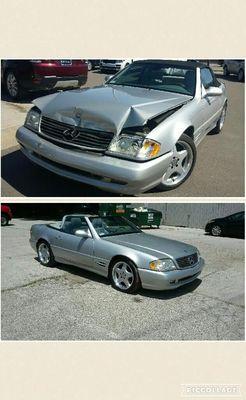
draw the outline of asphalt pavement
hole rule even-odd
[[[200,277],[193,283],[172,291],[161,292],[141,290],[136,295],[128,295],[114,290],[106,279],[72,266],[58,265],[54,268],[47,268],[40,265],[35,254],[28,243],[30,226],[34,223],[45,223],[45,221],[34,221],[19,219],[14,219],[10,225],[2,229],[2,286],[1,305],[2,317],[1,334],[2,340],[244,340],[244,240],[232,238],[216,238],[205,235],[203,230],[197,229],[161,226],[161,229],[151,229],[146,232],[156,235],[183,241],[198,247],[207,264]]]
[[[196,166],[190,178],[185,183],[175,190],[167,192],[159,192],[154,189],[142,195],[148,197],[195,197],[199,196],[214,197],[235,197],[244,196],[244,96],[245,84],[237,81],[236,77],[231,76],[227,78],[223,77],[221,67],[214,66],[217,77],[226,84],[228,96],[228,111],[225,125],[222,133],[217,135],[208,135],[199,146]],[[15,133],[18,127],[23,124],[26,113],[31,108],[31,101],[43,93],[32,95],[18,103],[12,103],[3,92],[2,103],[2,196],[9,197],[15,196],[52,197],[112,197],[119,196],[88,185],[78,183],[55,175],[34,165],[26,158],[21,153],[15,138]],[[90,87],[98,85],[104,82],[105,75],[95,71],[90,71],[86,86]]]

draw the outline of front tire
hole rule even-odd
[[[136,293],[141,286],[139,275],[137,269],[131,260],[121,258],[123,259],[118,259],[111,265],[109,273],[109,277],[113,288],[122,292],[127,293]]]
[[[41,263],[41,265],[48,267],[53,267],[55,264],[55,259],[52,251],[50,246],[47,241],[41,240],[40,240],[37,245],[37,250],[39,262]]]
[[[223,234],[221,226],[217,224],[215,224],[211,227],[210,232],[210,234],[213,236],[217,237],[222,236],[222,232]]]
[[[190,176],[195,165],[196,159],[196,148],[193,140],[189,136],[184,133],[180,137],[173,150],[173,157],[166,171],[164,172],[161,183],[156,188],[161,191],[166,191],[171,190],[176,188],[186,181]]]

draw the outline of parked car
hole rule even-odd
[[[121,70],[133,62],[133,59],[118,60],[110,59],[102,59],[104,60],[100,60],[100,68],[101,72],[110,72],[115,73]]]
[[[92,185],[109,191],[132,195],[146,191],[154,187],[161,191],[173,189],[182,184],[191,174],[196,161],[196,148],[203,138],[211,131],[218,133],[223,129],[227,107],[227,98],[224,84],[217,80],[212,70],[205,65],[195,62],[153,60],[135,61],[100,87],[65,92],[40,98],[33,101],[35,106],[29,111],[24,125],[18,129],[16,137],[24,154],[34,163],[62,176]]]
[[[8,225],[9,222],[12,218],[12,213],[10,207],[6,205],[1,205],[1,226],[4,226]]]
[[[31,60],[1,60],[1,80],[9,96],[14,99],[20,98],[27,92],[56,89],[77,88],[86,83],[88,68],[86,62],[83,60],[40,60],[35,59]]]
[[[100,68],[100,61],[102,60],[98,59],[89,59],[91,60],[86,60],[87,65],[88,67],[88,71],[95,70],[93,69]]]
[[[52,266],[57,262],[74,265],[109,278],[114,288],[127,293],[135,292],[141,287],[154,290],[162,290],[173,289],[193,281],[197,278],[203,269],[204,263],[197,248],[187,244],[143,233],[139,228],[125,218],[117,216],[100,217],[96,215],[90,216],[76,214],[65,216],[61,223],[45,224],[36,224],[31,227],[30,238],[30,244],[37,253],[41,264],[45,266]]]
[[[237,75],[238,79],[240,82],[244,81],[245,77],[245,62],[244,60],[236,59],[232,59],[230,60],[224,60],[223,68],[224,74],[225,76],[229,76],[231,74]]]
[[[214,236],[229,236],[233,235],[241,237],[244,237],[245,227],[245,212],[243,211],[222,218],[218,218],[211,220],[206,224],[205,231],[206,232]]]

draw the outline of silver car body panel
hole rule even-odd
[[[116,257],[126,257],[134,263],[138,270],[143,288],[157,290],[172,289],[194,280],[202,271],[204,264],[204,260],[199,256],[198,262],[191,267],[180,269],[177,262],[178,258],[191,255],[199,252],[195,247],[181,242],[167,239],[143,233],[137,233],[120,235],[105,237],[99,237],[92,225],[88,216],[84,216],[92,237],[84,238],[63,232],[62,226],[67,216],[65,216],[60,229],[54,226],[41,224],[33,225],[31,229],[30,239],[30,243],[35,252],[37,249],[37,244],[40,239],[46,240],[50,245],[57,263],[58,262],[76,266],[99,274],[108,278],[109,264]],[[152,271],[149,266],[150,262],[165,258],[171,258],[178,268],[170,272],[160,272]]]
[[[147,134],[146,138],[153,139],[161,144],[161,149],[158,157],[149,161],[141,162],[118,158],[106,153],[97,153],[86,148],[82,151],[64,148],[59,143],[55,144],[47,140],[44,134],[40,130],[38,135],[25,127],[19,128],[16,135],[18,142],[22,145],[21,149],[27,157],[37,164],[64,177],[96,186],[103,189],[124,194],[137,194],[153,188],[160,183],[163,175],[170,163],[174,146],[182,134],[190,129],[196,147],[206,135],[210,131],[215,127],[220,117],[224,105],[227,100],[224,83],[221,83],[222,95],[218,96],[207,96],[200,77],[200,68],[196,68],[196,89],[194,97],[174,93],[142,88],[117,86],[112,84],[93,88],[69,91],[50,95],[37,99],[33,102],[41,111],[42,115],[57,121],[88,129],[111,132],[115,135],[119,135],[123,129],[143,126],[148,121],[174,108],[175,112],[161,122]]]

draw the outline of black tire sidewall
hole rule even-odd
[[[1,226],[7,226],[9,222],[9,220],[7,216],[5,215],[1,215]],[[3,224],[2,222],[2,218],[5,218],[5,222]]]
[[[163,191],[167,191],[175,189],[184,183],[190,176],[194,168],[196,162],[197,154],[196,147],[193,140],[187,135],[184,132],[179,139],[178,141],[181,140],[187,142],[190,146],[193,152],[193,162],[191,168],[189,172],[183,180],[175,185],[171,186],[166,185],[162,183],[160,183],[157,187],[157,189]]]
[[[40,240],[37,245],[37,251],[38,257],[40,264],[46,267],[53,267],[55,264],[55,259],[52,251],[50,246],[48,242],[44,240]],[[46,244],[49,249],[50,257],[50,261],[48,263],[44,263],[40,260],[38,251],[39,247],[42,243]]]
[[[134,293],[138,291],[141,286],[141,283],[139,275],[136,267],[134,263],[130,260],[122,257],[115,260],[110,267],[109,272],[109,277],[112,287],[117,290],[123,293]],[[120,262],[121,261],[126,263],[129,265],[133,272],[134,277],[134,281],[132,285],[129,289],[125,290],[120,289],[119,287],[115,285],[112,274],[113,268],[116,263]]]
[[[217,237],[219,237],[223,235],[223,231],[221,225],[217,224],[213,224],[211,227],[211,228],[210,232],[212,236]],[[214,227],[219,227],[221,231],[222,232],[218,235],[214,235],[213,232],[212,233]]]
[[[18,78],[17,77],[15,71],[11,70],[8,70],[5,74],[4,84],[5,88],[6,91],[8,95],[11,99],[15,100],[19,99],[19,98],[21,94],[21,90]],[[7,82],[7,78],[10,73],[14,75],[16,80],[18,89],[17,94],[16,96],[12,96],[9,91],[8,89]]]

